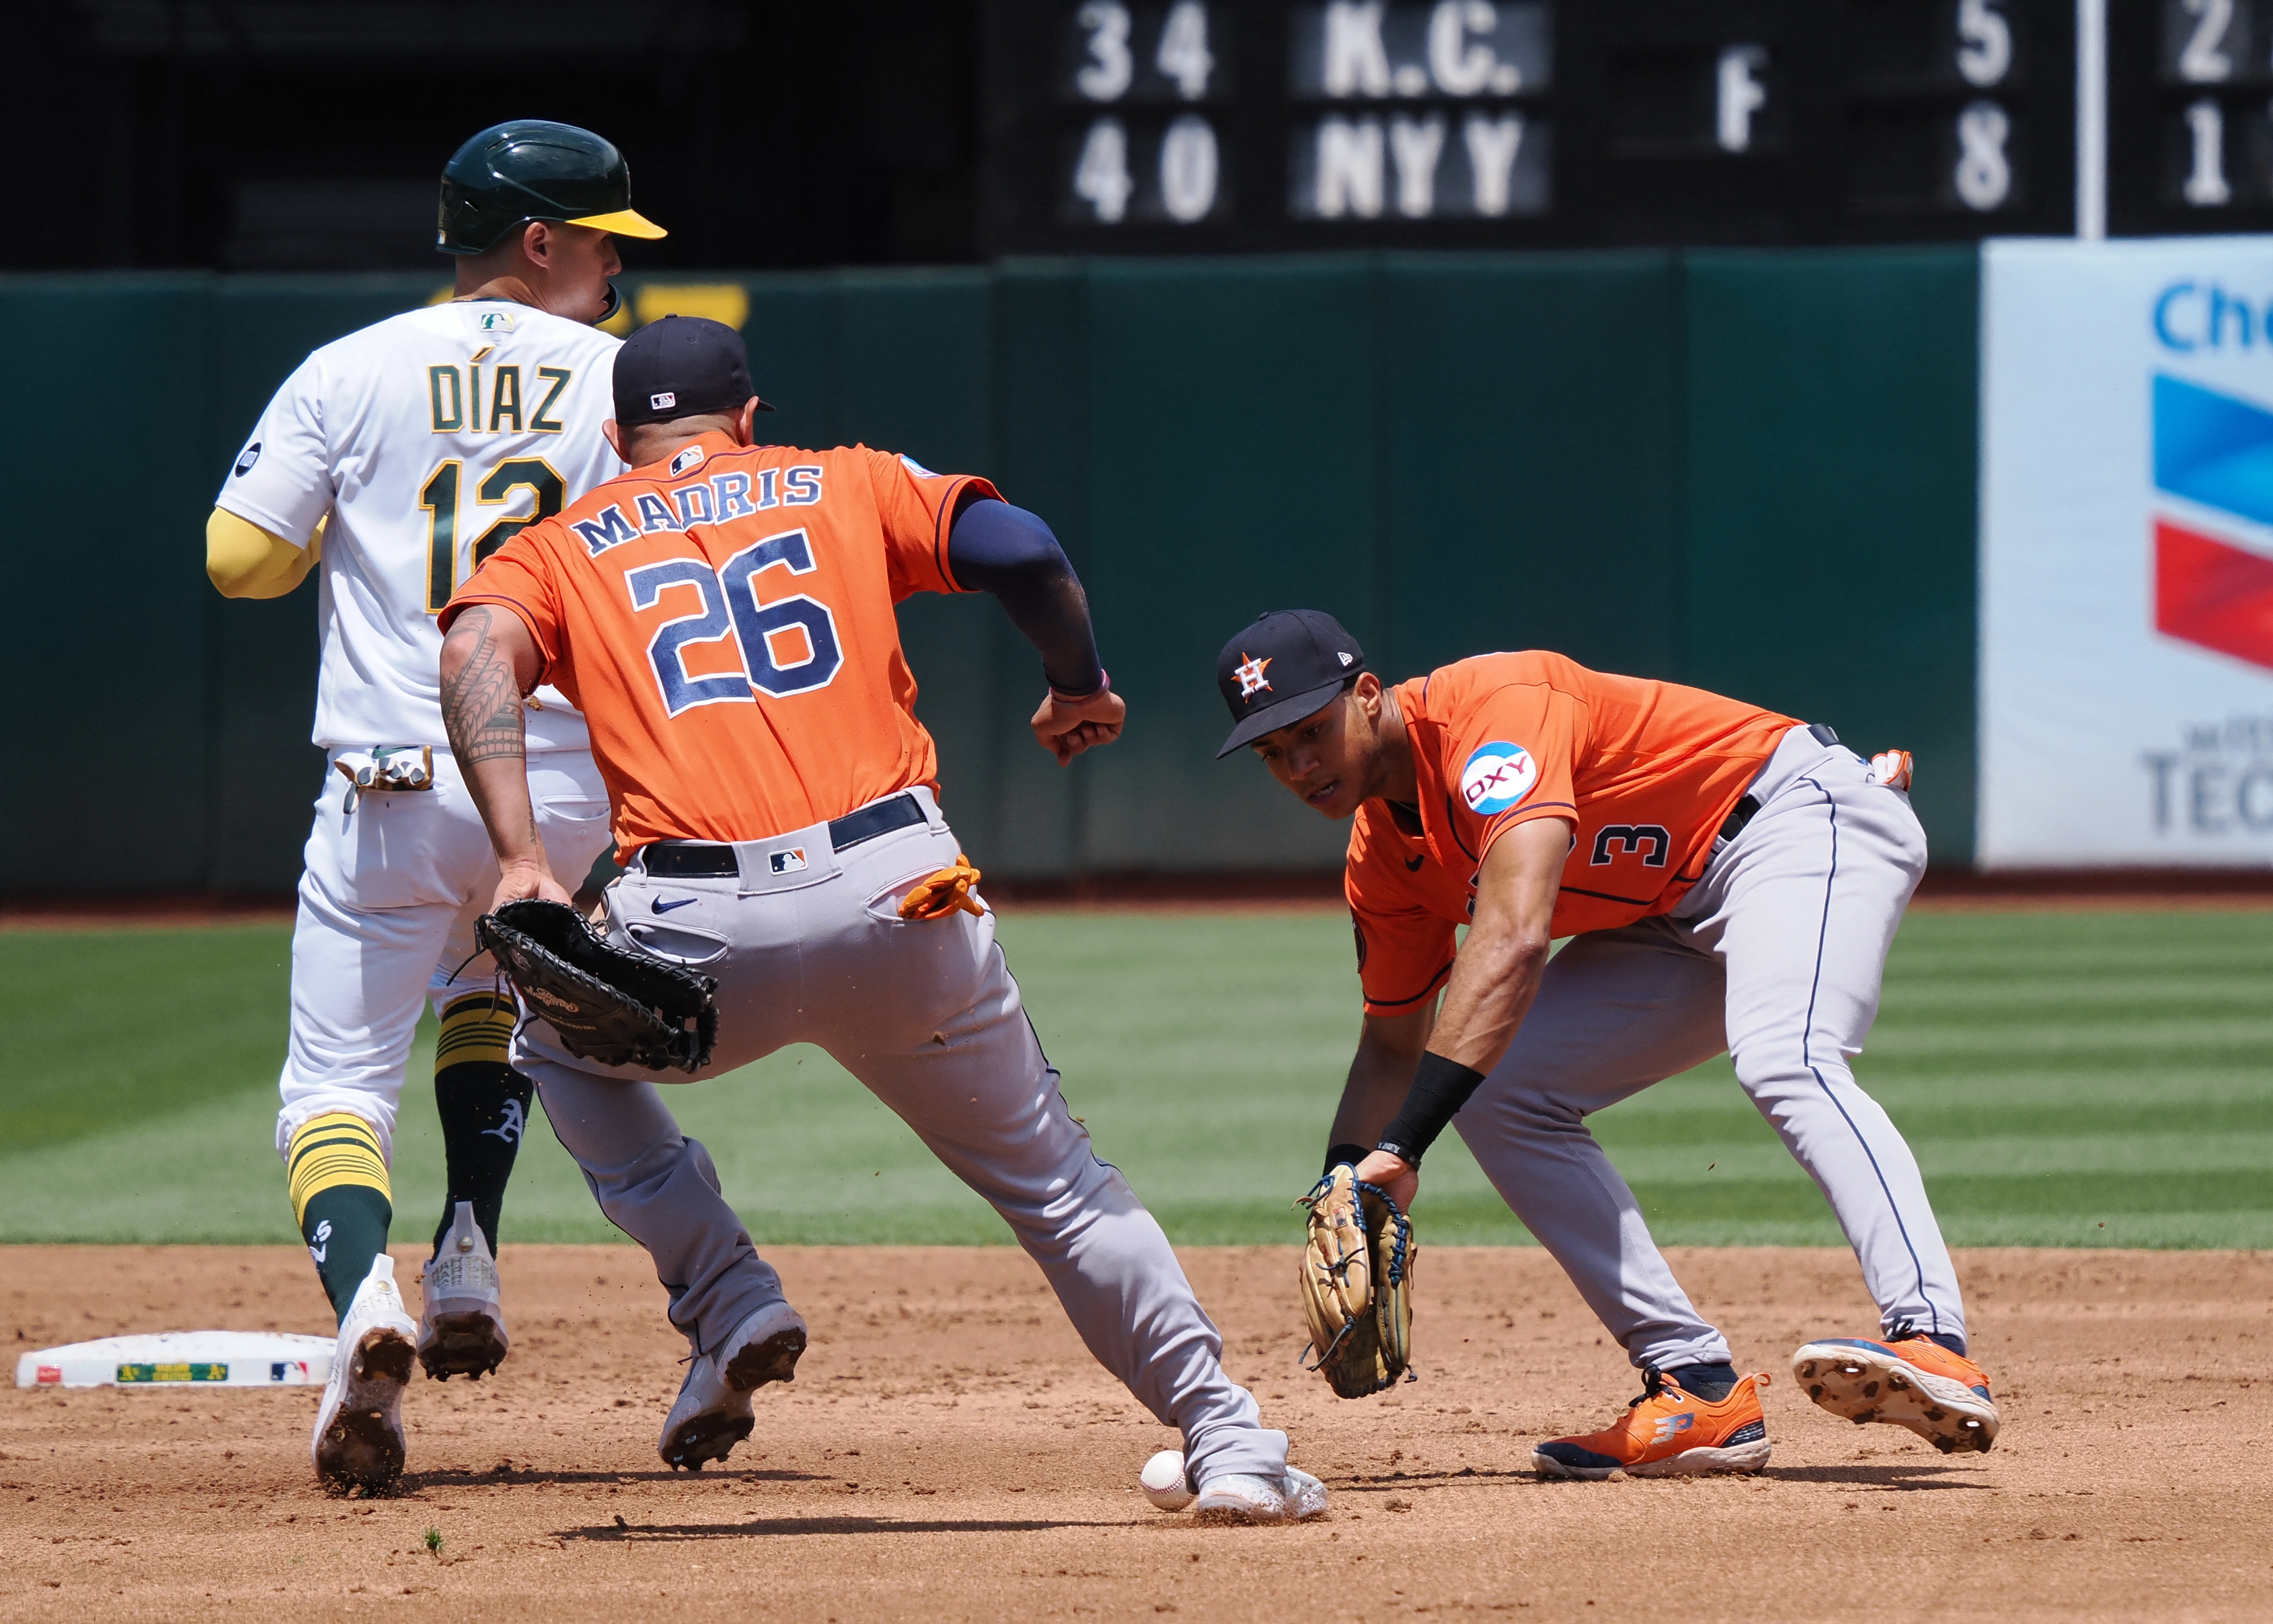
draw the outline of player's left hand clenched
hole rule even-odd
[[[574,898],[553,876],[547,865],[537,861],[517,861],[502,866],[500,880],[489,910],[491,914],[507,903],[531,899],[559,902],[573,906]]]
[[[1367,1155],[1354,1169],[1359,1182],[1371,1184],[1385,1192],[1400,1210],[1409,1212],[1417,1194],[1418,1184],[1418,1168],[1392,1154],[1377,1149]]]
[[[1052,688],[1029,723],[1039,742],[1052,752],[1062,767],[1084,750],[1111,742],[1119,737],[1125,719],[1126,705],[1107,683],[1091,695],[1072,698]]]

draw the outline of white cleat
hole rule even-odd
[[[795,1367],[807,1343],[807,1327],[796,1312],[783,1301],[754,1312],[711,1353],[693,1357],[657,1449],[667,1466],[699,1472],[706,1462],[725,1460],[733,1447],[748,1437],[755,1425],[751,1394],[756,1387],[776,1381],[793,1381]]]
[[[1327,1507],[1327,1491],[1320,1480],[1290,1465],[1280,1480],[1251,1474],[1227,1474],[1209,1478],[1202,1486],[1192,1509],[1202,1520],[1225,1522],[1277,1523],[1304,1520],[1322,1514]]]
[[[424,1265],[422,1278],[422,1312],[416,1341],[416,1354],[429,1378],[443,1380],[461,1373],[476,1380],[499,1367],[509,1348],[501,1304],[501,1283],[496,1263],[469,1202],[459,1202],[439,1253]]]
[[[411,1372],[417,1327],[408,1316],[394,1277],[394,1261],[383,1251],[375,1259],[340,1327],[332,1372],[317,1418],[311,1441],[311,1457],[319,1480],[336,1488],[373,1491],[389,1486],[403,1470],[406,1448],[400,1402]]]

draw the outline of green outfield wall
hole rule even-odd
[[[1602,667],[1695,682],[1834,726],[1857,746],[1908,745],[1922,758],[1917,801],[1941,863],[1972,858],[1978,257],[1961,249],[1019,262],[928,272],[624,280],[636,311],[739,315],[779,434],[799,445],[866,440],[944,470],[984,471],[1054,524],[1089,583],[1106,661],[1132,710],[1123,742],[1061,771],[1023,728],[1040,684],[1034,660],[986,600],[916,599],[902,613],[924,718],[941,740],[946,806],[976,861],[1007,875],[1325,868],[1342,837],[1279,792],[1251,762],[1212,759],[1225,724],[1211,679],[1219,642],[1262,609],[1309,604],[1339,614],[1388,675],[1493,649],[1549,646]],[[293,883],[322,759],[306,742],[315,666],[313,586],[273,604],[222,601],[202,575],[203,518],[267,395],[311,347],[434,295],[440,277],[0,276],[0,470],[17,496],[18,607],[0,655],[11,706],[11,770],[0,792],[0,892],[280,889]]]

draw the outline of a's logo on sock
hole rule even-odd
[[[314,1241],[307,1246],[313,1261],[320,1266],[326,1261],[332,1226],[329,1219],[320,1220],[315,1232]]]
[[[509,1145],[516,1144],[525,1129],[525,1108],[519,1099],[508,1099],[503,1106],[500,1125],[483,1132],[484,1137],[497,1137]]]

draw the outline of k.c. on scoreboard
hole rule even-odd
[[[2106,219],[2120,233],[2273,228],[2273,0],[2107,0],[2104,90],[2079,97],[2079,26],[2101,26],[2097,0],[992,0],[986,17],[987,192],[991,246],[1001,252],[1159,252],[1356,247],[1934,240],[2076,230],[2080,151],[2104,150]]]

